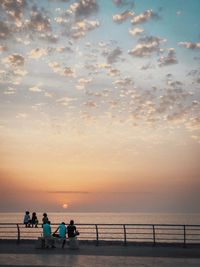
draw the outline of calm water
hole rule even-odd
[[[183,225],[191,224],[200,225],[200,214],[155,214],[133,213],[61,213],[55,213],[49,212],[48,217],[52,223],[52,232],[56,229],[58,224],[63,221],[67,224],[72,218],[77,225],[80,233],[79,239],[95,240],[96,236],[96,231],[94,225],[89,226],[79,225],[78,224],[154,224],[178,224]],[[124,238],[124,231],[122,226],[98,226],[99,239],[102,240],[123,240]],[[143,228],[134,229],[134,226],[127,226],[126,229],[127,236],[129,240],[152,241],[152,227],[150,226]],[[166,237],[178,238],[179,242],[183,242],[183,227],[181,226],[175,230],[168,228],[167,230],[156,228],[156,238],[162,240],[163,242],[167,240]],[[42,235],[42,229],[40,225],[38,228],[25,228],[24,225],[20,225],[20,233],[21,239],[36,239]],[[23,223],[24,213],[0,213],[0,223]],[[0,231],[0,238],[6,238],[16,239],[17,233],[17,229],[15,226],[10,233],[10,228],[5,228],[3,232]],[[197,240],[200,235],[200,227],[197,231],[193,232],[189,229],[187,229],[187,241],[194,242],[200,242]],[[40,224],[42,220],[42,213],[37,213]],[[192,237],[193,241],[190,241]]]
[[[154,213],[156,214],[151,213],[147,214],[148,213],[70,213],[64,212],[57,213],[49,212],[48,215],[49,218],[52,223],[59,223],[63,221],[68,223],[70,219],[74,219],[75,223],[88,223],[86,224],[95,223],[114,223],[112,224],[119,223],[126,224],[130,223],[135,224],[140,224],[144,223],[155,224],[159,223],[164,224],[200,224],[200,213],[190,214],[166,214]],[[0,213],[0,223],[11,222],[15,223],[19,223],[23,222],[24,213]],[[38,218],[40,223],[42,219],[42,213],[37,213]]]

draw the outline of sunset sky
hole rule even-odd
[[[0,73],[0,211],[60,211],[67,210],[71,212],[97,211],[142,212],[200,212],[200,58],[200,0],[166,0],[44,0],[40,1],[16,0],[0,0],[0,52],[1,56]]]

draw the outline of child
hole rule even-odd
[[[38,224],[38,218],[37,220],[36,212],[33,212],[32,214],[32,218],[31,221],[32,227],[35,225],[36,228]]]
[[[24,221],[25,227],[30,227],[30,218],[29,211],[27,211],[25,212]]]

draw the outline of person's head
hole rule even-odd
[[[50,225],[52,223],[49,221],[46,222]]]
[[[60,223],[64,225],[65,225],[65,222]]]
[[[32,215],[35,216],[36,216],[36,212],[33,212]]]
[[[26,211],[26,215],[29,215],[29,211]]]
[[[70,225],[74,225],[74,220],[70,220]]]
[[[46,217],[47,217],[47,213],[43,213],[43,216]]]

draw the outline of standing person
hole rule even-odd
[[[78,242],[76,236],[80,234],[79,233],[77,230],[73,220],[70,220],[70,224],[67,226],[67,230],[69,242],[69,248],[72,249],[78,249],[79,247]]]
[[[62,222],[58,227],[53,234],[53,236],[55,235],[58,230],[59,232],[59,233],[58,237],[62,239],[63,240],[62,245],[62,247],[63,249],[66,242],[66,236],[67,230],[66,226],[64,222]]]
[[[54,243],[54,239],[51,234],[51,224],[50,226],[51,222],[49,221],[47,221],[47,222],[43,224],[43,236],[45,240],[45,247],[48,248],[49,248],[49,244],[51,247],[51,248],[55,248]]]
[[[47,214],[48,213],[43,213],[42,224],[42,228],[43,226],[43,225],[49,221]]]
[[[23,221],[25,225],[25,227],[30,227],[30,212],[28,211],[26,211],[24,217],[24,221]]]
[[[36,212],[33,212],[32,215],[31,224],[33,228],[34,224],[36,228],[38,224],[38,218],[37,220]]]

